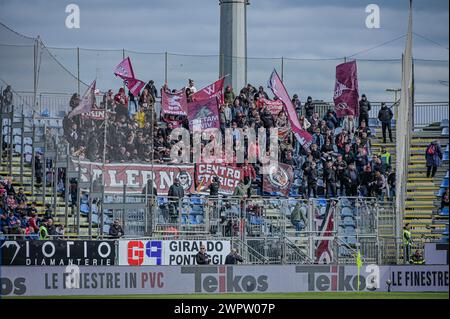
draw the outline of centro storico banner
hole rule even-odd
[[[127,266],[156,265],[196,265],[196,254],[199,252],[201,243],[205,245],[206,251],[210,258],[212,264],[223,264],[227,255],[230,251],[231,247],[230,241],[216,240],[119,240],[118,264]]]
[[[68,241],[64,240],[40,241],[7,240],[5,241],[0,241],[1,259],[1,265],[6,266],[55,266],[70,265],[93,266],[107,266],[114,265],[115,261],[115,241]]]
[[[315,292],[357,291],[357,266],[305,265],[239,265],[173,266],[144,266],[140,267],[126,266],[71,266],[18,267],[10,266],[2,267],[1,278],[2,287],[1,296],[33,296],[96,295],[153,294],[225,293],[264,293],[317,291]],[[368,265],[361,268],[360,291],[387,291],[387,282],[390,281],[392,291],[433,291],[448,292],[448,276],[449,270],[446,265],[428,266],[384,266]]]

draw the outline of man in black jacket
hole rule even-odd
[[[347,170],[345,172],[344,176],[344,180],[346,191],[346,195],[349,196],[357,196],[358,194],[358,186],[360,182],[359,176],[355,166],[354,162],[351,162],[348,166]]]
[[[206,265],[211,263],[209,255],[207,255],[206,251],[206,247],[203,245],[200,246],[200,251],[197,253],[196,257],[196,261],[197,265]]]
[[[225,264],[237,264],[237,262],[241,262],[242,263],[244,261],[242,257],[238,254],[236,249],[234,248],[233,247],[228,255],[227,255],[225,260]]]
[[[326,196],[327,198],[331,198],[336,196],[337,189],[336,184],[337,180],[336,176],[335,167],[333,167],[333,165],[332,161],[328,161],[327,163],[326,161],[325,168],[323,174],[323,179],[324,185],[326,188]]]
[[[388,129],[390,141],[391,143],[393,142],[391,125],[391,121],[393,117],[393,113],[391,109],[387,107],[385,103],[384,102],[381,104],[381,108],[378,114],[378,118],[382,124],[382,128],[383,142],[386,143],[386,129]]]
[[[109,235],[113,238],[119,238],[125,235],[122,227],[120,224],[118,219],[116,219],[112,225],[110,227],[109,231]]]
[[[220,180],[218,176],[214,176],[213,179],[212,183],[209,186],[210,196],[215,197],[217,197],[219,192],[220,186]]]
[[[307,101],[304,106],[305,110],[305,117],[311,122],[310,120],[313,115],[315,110],[315,106],[312,101],[312,97],[310,96],[308,96]]]
[[[176,223],[178,215],[179,199],[183,198],[184,196],[184,190],[180,183],[178,178],[174,178],[174,184],[170,186],[168,194],[169,199],[170,203],[170,223]]]
[[[360,123],[364,120],[368,127],[369,119],[369,112],[371,109],[371,105],[367,98],[365,94],[364,95],[363,93],[362,98],[359,102],[359,123]]]

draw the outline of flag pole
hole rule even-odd
[[[104,134],[102,162],[102,206],[101,225],[101,229],[100,233],[103,237],[104,216],[104,211],[105,191],[105,175],[106,155],[107,132],[108,118],[108,103],[109,102],[105,101],[104,123]]]

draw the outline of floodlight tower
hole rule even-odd
[[[246,7],[250,4],[248,0],[219,0],[220,10],[220,48],[219,71],[220,76],[228,75],[225,81],[225,85],[231,85],[235,93],[239,93],[239,90],[245,86],[247,81],[247,47],[246,16]]]

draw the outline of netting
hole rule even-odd
[[[37,79],[36,94],[52,94],[67,95],[58,99],[66,101],[75,91],[83,94],[89,84],[96,78],[98,87],[102,92],[111,89],[116,90],[122,86],[122,81],[113,75],[115,66],[125,57],[130,56],[136,77],[146,82],[152,78],[158,88],[167,80],[170,88],[180,89],[187,84],[188,79],[194,79],[197,90],[215,81],[219,77],[220,55],[187,55],[168,53],[149,53],[132,51],[124,49],[110,50],[99,50],[80,48],[47,48],[39,40],[19,34],[0,23],[0,80],[11,85],[18,94],[34,94],[34,79]],[[309,95],[317,100],[332,101],[335,79],[336,65],[344,62],[345,58],[324,59],[261,58],[247,57],[247,82],[257,87],[261,85],[266,87],[271,71],[275,68],[281,76],[290,94],[298,94],[303,102]],[[397,59],[356,59],[357,63],[360,94],[365,93],[371,101],[392,101],[394,97],[392,93],[385,90],[389,88],[399,88],[401,80],[401,56]],[[448,101],[448,93],[449,65],[448,60],[435,60],[415,59],[415,101],[423,102],[430,101],[434,102]],[[54,110],[61,102],[53,102],[52,115],[57,116],[62,112],[66,111],[66,107]],[[38,105],[41,99],[37,98],[37,111],[45,110],[45,105]],[[236,94],[241,88],[234,88]],[[243,58],[232,57],[235,61]]]

